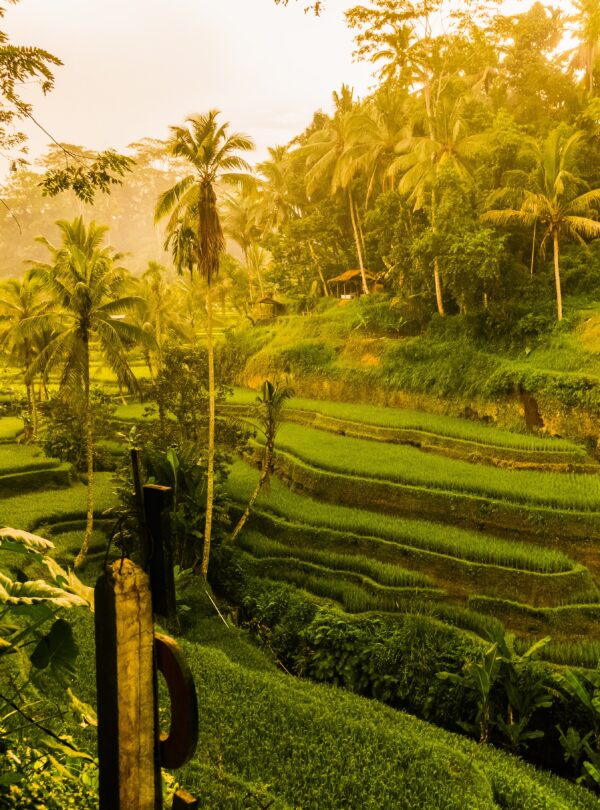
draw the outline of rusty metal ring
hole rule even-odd
[[[198,708],[196,690],[191,672],[180,648],[173,638],[160,634],[155,634],[154,645],[157,669],[164,676],[169,692],[171,707],[171,722],[168,735],[160,732],[160,760],[163,767],[170,769],[179,768],[191,759],[196,749],[198,738]]]

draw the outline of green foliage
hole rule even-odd
[[[570,725],[565,733],[559,726],[560,741],[564,751],[565,762],[571,762],[576,769],[581,765],[581,782],[600,790],[600,671],[578,672],[568,670],[555,675],[555,682],[564,694],[575,701],[584,710],[590,732],[583,736]]]
[[[77,471],[82,472],[86,471],[86,451],[87,447],[85,422],[80,418],[84,408],[83,398],[72,391],[68,395],[55,393],[39,407],[44,416],[41,423],[39,443],[46,455],[73,464]],[[93,433],[95,438],[94,451],[94,468],[100,470],[110,469],[111,461],[105,446],[99,442],[112,436],[114,432],[111,421],[115,408],[112,397],[102,388],[95,386],[91,389],[90,400]]]
[[[93,204],[96,191],[109,194],[112,186],[122,184],[124,175],[132,170],[135,162],[132,158],[120,154],[110,149],[98,153],[90,160],[86,160],[84,156],[66,152],[74,161],[63,168],[50,169],[45,175],[41,185],[43,195],[52,197],[69,189],[73,191],[76,197],[86,203]]]
[[[317,374],[322,373],[332,363],[336,356],[335,349],[328,343],[324,341],[314,341],[306,340],[281,351],[278,360],[281,370],[285,373],[292,373],[301,375],[306,373]]]
[[[1,755],[10,764],[0,779],[0,801],[9,795],[23,802],[37,793],[34,786],[27,787],[28,772],[38,773],[45,782],[44,770],[57,772],[62,776],[59,780],[87,776],[92,757],[75,746],[70,738],[60,736],[61,729],[54,730],[52,702],[47,698],[48,684],[55,688],[57,684],[65,688],[75,675],[75,659],[79,651],[69,622],[56,614],[62,609],[93,605],[93,591],[81,583],[73,573],[63,570],[48,554],[54,547],[50,541],[22,530],[0,529],[0,554],[8,552],[24,557],[27,565],[45,566],[50,580],[29,580],[21,569],[15,579],[0,571],[0,733],[4,742]],[[65,788],[57,787],[49,792],[49,807],[58,807],[55,801]],[[82,706],[68,689],[69,702]],[[42,627],[51,622],[50,629],[43,633]],[[64,806],[73,806],[68,798]],[[88,762],[88,771],[81,765]],[[75,769],[69,770],[69,760]]]

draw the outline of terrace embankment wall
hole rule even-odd
[[[286,375],[297,396],[305,398],[323,399],[335,401],[365,403],[389,407],[405,408],[478,420],[511,429],[545,433],[554,436],[561,436],[583,440],[600,453],[600,415],[585,407],[569,406],[553,397],[517,388],[513,393],[492,398],[451,396],[442,397],[424,393],[399,390],[373,383],[367,376],[362,381],[360,373],[351,375],[356,379],[349,380],[336,376],[296,374],[292,373]],[[238,383],[258,390],[264,379],[274,375],[274,369],[265,368],[259,375],[254,367],[251,374],[243,374]]]

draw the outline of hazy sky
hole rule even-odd
[[[39,45],[62,59],[64,66],[56,69],[56,89],[44,98],[36,87],[26,88],[28,98],[33,102],[35,115],[57,140],[101,150],[110,146],[120,149],[143,137],[167,137],[169,124],[181,124],[186,116],[217,107],[233,128],[251,135],[257,144],[257,159],[264,158],[266,147],[287,142],[309,123],[315,109],[331,110],[331,94],[344,82],[354,87],[358,96],[364,96],[373,84],[370,65],[352,61],[353,39],[342,14],[358,0],[327,0],[321,17],[304,13],[305,0],[291,0],[287,8],[275,5],[273,0],[21,0],[17,6],[9,6],[2,26],[15,44]],[[44,151],[48,138],[37,129],[27,125],[32,157]],[[525,11],[534,0],[505,0],[506,12]],[[568,6],[567,0],[555,0],[555,5]]]
[[[364,95],[372,83],[369,66],[352,62],[352,36],[345,26],[343,11],[355,4],[346,0],[327,0],[327,10],[318,18],[303,12],[304,2],[291,2],[287,8],[276,6],[272,0],[22,0],[17,7],[9,6],[3,25],[14,44],[34,44],[49,50],[65,63],[56,70],[56,89],[45,98],[33,86],[26,96],[34,102],[36,116],[57,140],[99,149],[111,146],[120,148],[145,136],[166,138],[169,124],[180,124],[187,115],[217,107],[233,128],[250,134],[257,143],[259,159],[265,155],[266,147],[287,142],[308,124],[316,108],[330,108],[331,93],[345,82],[355,87],[358,95]],[[31,156],[43,151],[48,137],[29,127]]]

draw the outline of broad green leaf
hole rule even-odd
[[[70,593],[61,588],[50,585],[43,580],[29,581],[23,583],[14,582],[7,577],[0,573],[0,603],[5,603],[10,605],[29,604],[34,604],[42,601],[59,607],[67,607],[84,606],[88,604],[84,598],[78,595]]]
[[[62,675],[74,676],[76,671],[74,663],[79,650],[73,636],[71,625],[63,619],[58,619],[52,626],[47,634],[41,638],[30,657],[31,662],[34,667],[40,670],[49,668],[53,675],[62,681]]]
[[[60,566],[56,561],[49,557],[45,557],[43,561],[54,580],[59,585],[84,600],[93,611],[94,605],[94,589],[86,585],[77,577],[73,571],[67,571]]]
[[[37,552],[46,552],[54,548],[54,544],[49,540],[22,530],[5,527],[0,530],[0,548],[13,551],[15,550]],[[11,547],[7,548],[9,542]]]

